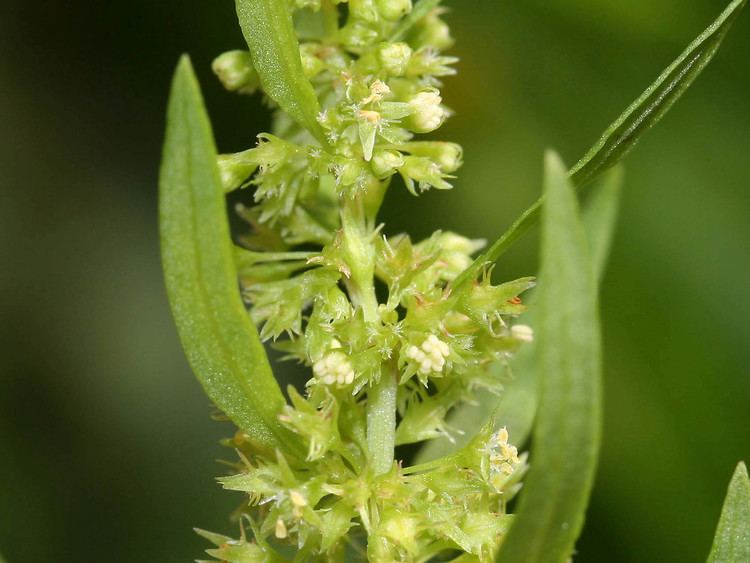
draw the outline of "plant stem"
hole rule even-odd
[[[256,252],[243,249],[241,251],[242,257],[255,264],[271,262],[292,261],[305,261],[318,255],[320,253],[303,251],[297,252]]]
[[[375,475],[387,473],[391,468],[394,458],[396,426],[396,408],[397,380],[395,370],[390,366],[386,366],[380,380],[371,389],[368,397],[367,414],[367,430],[368,448],[370,453],[372,467]]]
[[[374,283],[375,255],[372,230],[367,221],[364,202],[359,198],[350,200],[343,200],[341,209],[342,231],[342,246],[350,276],[345,282],[352,303],[361,310],[365,323],[372,329],[376,329],[381,323]],[[367,438],[371,464],[375,475],[386,473],[390,470],[394,459],[396,424],[397,369],[390,363],[382,367],[380,379],[369,389],[367,401]]]
[[[331,0],[323,0],[322,9],[323,13],[326,36],[330,38],[335,38],[338,32],[339,18],[337,6],[332,3]]]

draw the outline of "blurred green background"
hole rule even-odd
[[[216,442],[232,428],[209,419],[210,407],[183,358],[169,314],[160,274],[156,218],[156,182],[168,81],[179,53],[193,54],[223,152],[247,148],[269,121],[259,101],[225,94],[209,73],[212,56],[242,44],[230,0],[132,0],[128,2],[37,2],[2,0],[0,7],[0,527],[0,550],[10,563],[105,561],[185,562],[200,556],[204,543],[191,532],[193,526],[234,533],[227,514],[241,498],[221,491],[212,479],[224,470],[214,460],[233,456]],[[578,562],[704,561],[728,480],[737,460],[750,458],[750,182],[746,171],[750,144],[750,15],[746,13],[714,62],[695,87],[628,160],[628,179],[620,225],[602,299],[606,349],[606,413],[603,456],[585,532],[579,544]],[[572,164],[608,124],[724,7],[724,0],[449,0],[460,62],[460,77],[449,80],[444,95],[458,115],[439,134],[466,146],[466,163],[453,193],[431,192],[419,200],[394,192],[385,218],[391,231],[405,229],[422,236],[439,227],[492,239],[539,194],[543,149],[554,146]],[[501,261],[497,274],[508,278],[536,271],[536,239],[532,235]]]

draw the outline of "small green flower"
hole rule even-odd
[[[378,179],[386,179],[392,176],[405,164],[404,155],[398,151],[392,150],[375,151],[371,163],[373,172]]]
[[[212,69],[226,89],[230,91],[242,94],[253,94],[260,86],[260,80],[256,71],[253,66],[251,57],[249,51],[234,50],[225,53],[216,58],[212,64]]]
[[[408,125],[410,129],[417,133],[428,133],[440,128],[448,116],[448,112],[442,105],[442,98],[437,90],[432,89],[419,92],[412,96],[408,102],[412,110],[412,115],[408,121]]]
[[[412,11],[412,0],[376,0],[377,7],[382,17],[390,21],[397,21]]]
[[[427,157],[409,156],[404,158],[404,163],[399,169],[408,190],[414,195],[427,190],[432,187],[446,190],[454,187],[444,179],[449,176],[445,174],[437,163]]]
[[[404,75],[409,67],[413,51],[407,43],[400,42],[394,43],[384,43],[380,45],[377,52],[378,60],[384,72],[391,76],[398,77]]]

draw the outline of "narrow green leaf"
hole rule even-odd
[[[428,14],[441,3],[441,0],[420,0],[413,8],[411,12],[401,21],[392,34],[390,40],[393,41],[401,41],[405,36],[417,22]]]
[[[624,169],[619,166],[604,174],[598,181],[590,196],[583,206],[582,217],[590,259],[598,293],[608,260],[615,229],[624,177]],[[531,432],[538,403],[536,367],[534,363],[536,343],[532,342],[522,348],[511,361],[511,368],[515,379],[508,385],[492,415],[500,425],[507,426],[515,444],[524,444]],[[524,316],[523,322],[536,329],[537,325],[533,301],[530,312]]]
[[[430,440],[417,454],[414,464],[421,464],[449,454],[459,449],[472,439],[477,428],[482,428],[492,417],[499,426],[507,426],[512,442],[519,447],[523,445],[530,435],[537,409],[538,399],[536,383],[537,379],[534,358],[535,342],[523,346],[510,362],[512,378],[505,386],[500,397],[486,392],[478,397],[476,404],[463,403],[453,411],[448,420],[449,426],[462,432],[452,442],[445,438]],[[607,172],[600,178],[583,207],[582,216],[595,277],[599,285],[606,267],[617,218],[624,175],[623,167],[619,166]],[[524,324],[536,327],[533,301],[530,301],[530,311],[521,318]]]
[[[327,141],[317,119],[320,112],[320,104],[312,85],[305,75],[302,66],[299,47],[288,2],[279,0],[236,0],[236,9],[242,30],[265,93],[272,99],[289,115],[312,134],[326,147]]]
[[[536,343],[532,342],[523,347],[511,362],[511,368],[514,375],[513,381],[507,386],[496,407],[490,416],[495,419],[497,425],[507,427],[513,443],[520,447],[526,443],[531,433],[537,412],[539,400],[538,377],[535,362]],[[530,326],[536,327],[532,314],[525,320]]]
[[[576,185],[584,185],[603,171],[613,166],[629,153],[644,133],[660,121],[674,104],[691,85],[713,58],[739,13],[746,4],[746,0],[733,0],[724,12],[702,33],[687,48],[657,79],[604,133],[600,139],[570,172]]]
[[[709,26],[605,132],[600,139],[586,154],[570,172],[572,183],[577,187],[582,187],[624,158],[646,132],[660,120],[692,84],[712,59],[747,0],[734,0],[715,22]],[[486,264],[495,262],[513,243],[527,232],[538,221],[544,201],[543,196],[523,213],[499,239],[460,276],[453,282],[453,287],[458,287],[476,278]]]
[[[167,290],[173,314],[189,363],[211,399],[236,425],[261,444],[274,447],[293,444],[292,438],[276,419],[286,402],[274,378],[263,347],[240,297],[223,191],[217,164],[217,154],[209,121],[190,61],[184,56],[176,69],[169,103],[167,127],[160,178],[160,230],[163,266]]]
[[[593,482],[600,440],[601,389],[600,376],[600,341],[596,289],[585,236],[573,187],[567,176],[565,166],[555,154],[548,154],[546,161],[545,194],[547,198],[542,220],[541,272],[537,298],[538,329],[535,360],[541,375],[539,382],[540,400],[531,456],[531,468],[514,522],[503,544],[499,560],[506,563],[565,562],[571,555],[575,541],[583,525],[585,509]]]
[[[582,217],[588,243],[590,256],[595,279],[599,287],[606,269],[616,226],[624,177],[624,170],[621,165],[604,174],[591,193],[583,206]]]
[[[740,463],[737,468],[731,480],[711,551],[707,563],[733,563],[750,561],[750,480],[747,469],[744,463]]]

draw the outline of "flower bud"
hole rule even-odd
[[[350,13],[356,18],[371,23],[377,22],[379,14],[375,7],[374,0],[350,0],[349,6]]]
[[[445,173],[452,173],[459,169],[463,163],[463,150],[461,146],[455,143],[443,142],[412,142],[404,145],[403,149],[415,156],[427,157],[434,161],[441,169]]]
[[[395,43],[384,43],[379,46],[377,54],[382,69],[391,76],[400,76],[404,75],[408,66],[412,53],[412,48],[406,43],[400,41]]]
[[[420,189],[423,191],[427,189],[431,186],[440,189],[451,189],[452,185],[444,179],[442,172],[439,166],[428,158],[412,156],[409,156],[404,159],[404,165],[398,169],[404,178],[407,188],[412,194],[417,195],[414,182],[418,183]]]
[[[468,238],[449,231],[441,232],[440,241],[440,246],[444,251],[461,253],[470,256],[483,248],[486,244],[486,240],[472,240]]]
[[[259,88],[260,84],[259,76],[253,66],[250,53],[246,51],[236,50],[224,53],[215,59],[212,64],[212,69],[226,89],[233,92],[244,93],[253,93]]]
[[[218,163],[221,179],[225,192],[230,192],[240,187],[257,170],[258,166],[257,161],[251,157],[253,149],[252,149],[234,154],[224,154],[218,156]]]
[[[463,149],[459,144],[444,142],[436,145],[436,153],[434,157],[436,161],[443,171],[443,172],[450,173],[454,172],[462,166],[463,162]]]
[[[447,117],[447,112],[442,105],[442,98],[437,90],[426,90],[416,94],[408,101],[413,111],[407,123],[410,129],[417,133],[429,133],[439,128],[443,123]]]
[[[365,169],[362,163],[356,160],[348,159],[342,159],[342,161],[333,165],[332,171],[336,180],[336,184],[341,187],[354,186],[361,177]]]
[[[378,39],[379,33],[364,21],[354,20],[342,28],[339,35],[341,42],[346,48],[355,52],[371,45]]]
[[[456,75],[456,70],[451,66],[457,63],[459,59],[454,57],[440,55],[438,50],[431,46],[425,46],[416,51],[411,57],[407,71],[407,75],[419,77],[426,75],[430,75],[437,77]]]
[[[271,134],[262,134],[258,136],[258,145],[254,148],[239,154],[246,154],[258,164],[265,167],[274,167],[289,161],[298,151],[299,147]]]
[[[396,21],[412,11],[412,0],[377,0],[377,7],[382,17],[390,21]]]
[[[438,263],[440,268],[439,273],[442,279],[450,280],[454,279],[470,266],[472,262],[471,256],[486,245],[486,241],[482,240],[472,240],[452,232],[444,232],[440,234],[439,243],[441,250],[440,257]]]
[[[397,151],[389,150],[382,150],[375,153],[371,162],[373,173],[379,178],[386,178],[394,174],[398,169],[404,165],[404,158],[402,154]]]
[[[433,10],[429,15],[422,19],[417,28],[417,32],[412,44],[419,47],[426,46],[430,46],[442,51],[452,46],[454,41],[450,34],[449,26],[439,17],[441,10]]]

